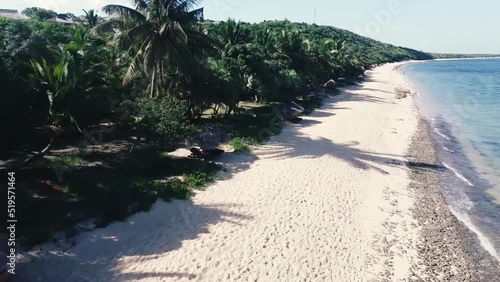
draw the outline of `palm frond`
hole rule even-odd
[[[158,39],[159,38],[152,38],[152,39],[148,41],[148,42],[142,50],[143,50],[143,65],[146,72],[151,74],[157,64],[158,63],[156,59],[157,55],[155,54],[159,51],[158,50],[154,48],[160,45],[156,43]]]
[[[193,29],[185,30],[188,40],[188,45],[189,47],[195,55],[210,54],[214,54],[218,48],[222,48],[222,44],[219,41],[212,37],[208,36],[202,32]]]
[[[121,16],[130,21],[142,22],[146,20],[146,16],[139,11],[132,8],[120,5],[107,5],[103,7],[103,11],[108,14],[111,15],[117,15]]]
[[[62,62],[60,63],[54,67],[54,75],[58,82],[61,83],[63,82],[68,75],[68,62]]]
[[[93,28],[90,30],[90,34],[95,35],[104,34],[110,32],[114,32],[114,29],[123,29],[124,25],[124,21],[121,19],[117,18],[113,18],[98,24]]]
[[[178,22],[173,21],[169,21],[164,23],[161,27],[159,31],[159,35],[162,37],[171,37],[173,40],[182,42],[182,43],[186,44],[188,40],[188,38],[182,27]]]
[[[160,0],[150,0],[149,3],[148,9],[145,11],[146,17],[148,21],[161,21],[161,16],[163,15],[162,10],[163,10],[163,6],[160,2]]]
[[[154,35],[153,28],[152,24],[149,22],[145,22],[132,28],[119,33],[116,38],[119,45],[127,49],[131,46],[135,44],[136,45],[142,44],[146,39]]]
[[[185,12],[191,10],[198,5],[200,1],[196,0],[162,0],[164,7],[170,7],[178,11]]]
[[[123,86],[128,85],[136,75],[137,72],[142,58],[142,53],[138,52],[134,57],[132,62],[128,68],[124,77],[122,83]]]
[[[37,62],[38,61],[31,59],[33,60],[30,60],[31,65],[34,71],[35,71],[35,75],[40,77],[45,75],[44,73],[44,69],[41,64]]]
[[[147,2],[143,0],[134,0],[135,8],[140,12],[144,12],[148,7],[148,3],[149,1]]]
[[[194,24],[204,20],[204,8],[197,8],[199,9],[191,10],[192,11],[187,10],[175,11],[177,12],[173,14],[172,19],[177,21],[183,24]]]

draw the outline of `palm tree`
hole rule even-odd
[[[74,85],[68,73],[68,62],[64,60],[54,65],[49,64],[45,59],[40,63],[34,60],[30,60],[34,72],[33,79],[38,82],[37,84],[41,91],[44,91],[47,96],[48,102],[48,112],[51,120],[55,125],[51,124],[36,128],[37,132],[44,137],[48,137],[50,141],[43,149],[26,159],[20,166],[23,167],[28,166],[48,153],[52,145],[59,135],[64,131],[55,121],[55,116],[60,113],[54,112],[54,104],[59,104],[72,89]],[[70,117],[73,121],[72,117],[67,113]]]
[[[119,71],[122,67],[122,61],[118,53],[113,48],[91,38],[85,36],[85,29],[78,28],[75,33],[72,42],[66,45],[60,45],[53,50],[56,58],[55,63],[50,63],[45,59],[41,61],[31,60],[31,65],[34,72],[32,79],[40,92],[47,95],[49,116],[54,124],[61,125],[69,120],[81,132],[80,127],[74,117],[83,117],[89,108],[82,107],[81,101],[89,101],[90,97],[102,97],[101,102],[107,99],[101,93],[111,94],[120,85]],[[100,105],[95,104],[92,109],[97,109]]]
[[[300,73],[306,71],[306,54],[307,42],[304,38],[302,34],[297,30],[285,29],[278,33],[277,32],[276,43],[277,47],[279,56],[286,59],[290,61],[290,66],[296,71]]]
[[[268,59],[271,58],[276,51],[276,43],[275,45],[276,32],[265,26],[263,26],[257,30],[254,38],[255,44],[261,48],[261,52],[264,56],[264,57]]]
[[[340,62],[342,62],[346,60],[347,59],[345,42],[341,40],[334,40],[333,42],[333,46],[332,53],[336,59]]]
[[[229,19],[225,22],[220,22],[218,28],[218,38],[220,42],[224,47],[222,51],[224,56],[228,55],[230,56],[234,54],[237,49],[245,49],[246,45],[250,40],[250,32],[248,28],[244,27],[240,21],[236,22],[234,19]]]
[[[85,25],[91,28],[95,27],[99,22],[99,17],[95,11],[96,10],[90,9],[92,10],[87,11],[83,9],[83,11],[85,14],[80,21],[81,22]]]
[[[150,97],[156,97],[165,86],[164,79],[168,71],[178,74],[183,73],[187,79],[197,70],[197,60],[204,51],[210,48],[211,40],[199,28],[198,24],[203,18],[203,8],[192,9],[197,4],[197,0],[135,0],[135,9],[120,5],[107,5],[102,9],[108,14],[115,16],[111,19],[96,26],[93,30],[98,33],[117,29],[114,39],[120,46],[129,50],[133,56],[133,60],[128,69],[123,80],[123,84],[128,84],[138,73],[142,69],[150,78]]]
[[[54,101],[60,100],[68,93],[71,88],[72,83],[71,83],[69,74],[68,73],[68,62],[64,60],[54,65],[50,65],[45,59],[40,63],[34,60],[30,61],[35,74],[34,77],[39,81],[39,85],[44,88],[49,104],[48,112],[51,117],[54,115],[53,111]]]
[[[334,79],[338,79],[338,73],[343,71],[342,66],[344,62],[344,51],[345,47],[342,41],[337,41],[330,39],[324,39],[312,45],[310,52],[312,52],[316,58],[318,64],[324,68],[324,74],[329,77],[322,77],[323,80],[334,78]]]

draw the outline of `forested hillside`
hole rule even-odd
[[[266,21],[253,26],[263,26],[280,29],[289,28],[300,30],[309,41],[319,41],[326,38],[344,41],[345,45],[346,53],[355,58],[361,58],[364,64],[368,65],[388,62],[408,60],[420,60],[433,59],[428,53],[408,48],[396,46],[368,38],[349,31],[330,26],[321,26],[302,23],[294,23],[287,21]]]

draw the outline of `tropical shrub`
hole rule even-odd
[[[143,98],[134,101],[136,107],[134,113],[138,121],[137,125],[150,133],[154,136],[169,140],[180,140],[187,137],[194,129],[194,127],[188,123],[184,115],[187,109],[186,103],[170,97],[164,97],[155,99]]]

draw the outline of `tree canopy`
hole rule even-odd
[[[53,125],[77,132],[96,123],[102,116],[112,112],[111,100],[127,106],[136,118],[122,123],[126,126],[154,129],[159,127],[145,122],[161,122],[161,119],[143,119],[159,108],[147,106],[148,100],[162,100],[158,105],[174,105],[183,111],[169,112],[170,118],[177,120],[167,126],[188,125],[199,120],[204,112],[229,115],[236,111],[241,101],[289,103],[330,79],[353,79],[364,73],[371,65],[411,59],[431,59],[427,53],[383,43],[338,28],[285,21],[268,21],[252,24],[231,20],[215,22],[204,19],[203,12],[195,0],[136,0],[134,9],[116,4],[103,7],[108,16],[105,21],[92,10],[84,10],[78,27],[43,21],[55,15],[54,11],[34,7],[25,9],[23,13],[32,17],[31,21],[0,20],[0,26],[4,32],[0,34],[0,65],[2,97],[6,109],[2,113],[1,134],[12,133],[11,145],[21,143],[36,126]],[[12,122],[8,117],[20,113],[25,117]],[[161,133],[169,130],[154,133],[168,139],[172,137]]]
[[[37,7],[28,7],[23,10],[22,13],[23,14],[31,18],[31,19],[44,20],[52,18],[58,14],[55,11]]]

